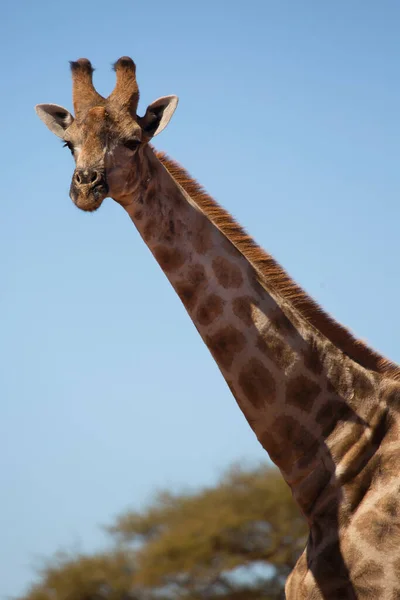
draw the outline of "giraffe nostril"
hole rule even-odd
[[[90,169],[77,169],[74,174],[73,179],[75,185],[80,187],[84,187],[93,188],[104,183],[104,177],[101,171],[94,170]]]

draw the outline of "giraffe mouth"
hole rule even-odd
[[[100,207],[103,201],[107,196],[109,191],[109,187],[104,177],[95,186],[77,186],[72,183],[70,189],[70,197],[75,205],[80,209],[87,212],[94,212]]]

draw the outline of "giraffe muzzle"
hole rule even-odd
[[[76,169],[73,176],[70,189],[70,196],[75,205],[82,210],[89,211],[97,210],[107,195],[109,190],[104,172],[97,169]]]

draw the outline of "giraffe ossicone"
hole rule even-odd
[[[93,88],[93,68],[86,58],[71,63],[74,113],[54,104],[39,104],[35,110],[51,132],[64,140],[76,162],[69,193],[77,207],[89,212],[98,209],[105,197],[110,196],[125,209],[179,297],[216,362],[240,408],[264,448],[281,471],[310,526],[308,544],[286,584],[287,599],[392,599],[400,597],[400,482],[398,474],[400,467],[400,368],[352,336],[349,331],[326,314],[246,232],[179,165],[151,147],[150,140],[167,126],[179,102],[176,96],[164,96],[150,104],[143,116],[136,115],[139,97],[135,63],[126,56],[115,62],[116,86],[106,99]]]

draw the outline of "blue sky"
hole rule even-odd
[[[128,506],[141,507],[158,487],[186,488],[212,483],[233,460],[257,461],[265,457],[175,294],[122,209],[109,199],[95,215],[79,212],[67,197],[73,166],[70,154],[37,118],[32,107],[38,102],[55,102],[71,108],[71,84],[67,61],[87,56],[97,68],[94,80],[101,94],[108,95],[115,83],[110,64],[126,53],[136,60],[142,113],[149,102],[162,95],[177,93],[181,101],[169,127],[155,143],[182,163],[326,309],[385,354],[400,362],[400,335],[398,258],[400,249],[399,112],[400,4],[394,1],[279,2],[250,0],[246,2],[120,1],[108,5],[93,1],[60,3],[22,1],[8,4],[1,13],[1,124],[2,204],[0,227],[2,333],[0,347],[0,466],[1,596],[20,594],[33,577],[32,567],[59,548],[91,550],[105,542],[99,528]]]

